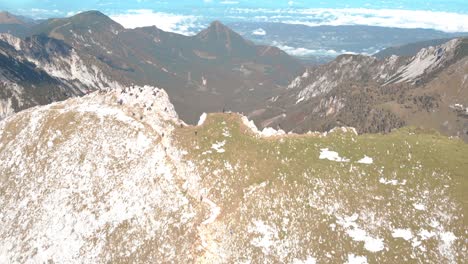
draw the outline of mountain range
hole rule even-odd
[[[452,40],[439,46],[424,48],[411,57],[393,55],[381,60],[373,57],[360,55],[343,55],[328,64],[307,69],[303,75],[298,77],[290,84],[287,92],[271,98],[264,108],[260,108],[250,114],[262,127],[272,126],[295,132],[302,133],[312,130],[326,131],[336,126],[351,126],[357,128],[359,133],[390,132],[392,129],[410,125],[435,129],[449,135],[461,137],[468,141],[468,80],[468,39]]]
[[[406,56],[427,42],[417,43],[388,51],[377,58],[363,55],[343,55],[328,64],[306,68],[278,48],[253,44],[218,21],[213,22],[209,27],[192,37],[166,32],[154,27],[126,29],[100,12],[90,11],[67,18],[47,20],[31,27],[32,35],[23,39],[7,34],[0,35],[1,60],[4,66],[1,73],[2,86],[1,117],[38,104],[45,104],[70,97],[83,95],[97,89],[114,89],[132,85],[151,85],[168,88],[168,93],[182,119],[193,124],[203,112],[233,111],[246,113],[262,128],[270,126],[301,133],[309,131],[327,131],[336,126],[353,126],[361,133],[389,132],[393,129],[408,125],[421,126],[435,129],[449,135],[468,139],[468,123],[465,109],[468,104],[466,100],[466,39],[450,40],[442,45],[423,49],[413,56]],[[388,55],[397,53],[404,56]]]
[[[100,12],[90,10],[71,17],[7,25],[26,27],[24,36],[0,33],[0,263],[377,263],[461,263],[468,258],[466,241],[468,169],[468,117],[468,38],[460,38],[424,43],[415,43],[389,49],[379,57],[345,54],[326,64],[306,66],[276,47],[254,44],[218,21],[193,36],[185,36],[150,27],[126,29]],[[1,14],[0,21],[15,23],[25,20],[9,14]]]
[[[194,125],[203,112],[233,111],[247,113],[262,129],[270,126],[292,132],[327,131],[336,126],[353,126],[361,133],[389,132],[393,129],[409,125],[435,129],[447,135],[458,136],[466,140],[468,131],[466,91],[466,39],[453,39],[441,45],[422,49],[414,54],[417,49],[425,44],[439,44],[446,40],[417,43],[390,49],[376,57],[361,55],[342,55],[326,65],[305,66],[278,48],[254,44],[218,21],[213,22],[209,27],[192,37],[163,31],[155,27],[126,29],[98,11],[89,11],[67,18],[51,19],[29,25],[30,36],[21,38],[6,34],[0,36],[1,85],[0,116],[4,117],[18,111],[34,106],[83,95],[96,90],[116,89],[133,85],[150,85],[165,87],[181,118]],[[10,15],[9,21],[20,20]]]
[[[192,37],[166,32],[154,27],[126,29],[98,11],[89,11],[68,18],[47,20],[31,28],[32,36],[23,40],[11,37],[4,37],[12,45],[28,46],[31,37],[51,38],[53,43],[60,43],[60,49],[71,50],[68,56],[54,56],[55,49],[45,48],[46,53],[32,53],[25,55],[23,50],[18,50],[19,56],[34,64],[52,77],[79,84],[81,93],[100,88],[131,84],[171,87],[168,91],[182,118],[188,122],[195,122],[202,112],[220,111],[224,108],[236,111],[251,111],[252,106],[273,95],[284,87],[291,80],[304,69],[302,65],[282,51],[274,47],[254,45],[219,22],[213,22],[207,29]]]
[[[12,34],[19,37],[24,37],[28,36],[31,32],[30,31],[33,26],[39,22],[26,17],[21,16],[17,16],[3,10],[0,14],[0,33],[7,33]]]

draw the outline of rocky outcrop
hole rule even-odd
[[[256,122],[270,126],[282,126],[286,131],[303,132],[311,130],[325,131],[337,126],[354,126],[360,133],[373,132],[387,132],[405,125],[413,125],[436,129],[450,135],[459,136],[467,140],[466,130],[468,125],[448,110],[450,105],[467,103],[465,99],[468,82],[466,82],[467,48],[467,39],[454,39],[439,46],[424,48],[417,55],[410,57],[389,56],[381,60],[372,57],[359,55],[342,55],[329,64],[308,69],[289,84],[287,92],[280,96],[274,97],[261,112],[257,111],[251,116]],[[431,120],[427,115],[431,114],[436,117]]]

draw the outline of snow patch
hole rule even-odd
[[[355,135],[358,135],[357,130],[353,127],[336,127],[330,130],[330,131],[322,133],[325,135],[323,136],[325,136],[331,133],[335,133],[339,132],[346,133],[351,133]]]
[[[261,248],[263,253],[268,256],[271,250],[271,249],[276,243],[279,238],[277,229],[273,227],[268,225],[264,222],[260,220],[255,220],[252,225],[248,226],[248,233],[255,233],[260,235],[251,240],[251,244],[256,247]]]
[[[450,244],[454,242],[457,238],[452,232],[444,232],[440,234],[440,237],[442,241],[446,244]]]
[[[225,127],[224,126],[222,135],[225,137],[231,137],[230,131]]]
[[[356,228],[351,230],[347,230],[347,234],[355,241],[363,241],[364,243],[364,248],[369,251],[372,252],[376,252],[380,251],[384,249],[383,239],[378,238],[374,238],[368,235],[367,234],[365,230],[358,228]]]
[[[422,211],[426,210],[426,209],[425,205],[418,203],[414,203],[413,206],[416,210]]]
[[[199,126],[203,125],[206,120],[207,116],[206,112],[205,114],[204,112],[200,117],[197,125]]]
[[[282,129],[276,130],[275,129],[268,127],[265,128],[261,131],[259,131],[254,122],[248,119],[248,118],[244,116],[243,115],[241,119],[243,123],[243,124],[249,128],[252,132],[258,136],[264,137],[268,137],[281,136],[286,134],[285,131],[281,130]]]
[[[347,264],[367,264],[368,262],[366,257],[364,256],[359,256],[352,254],[348,254],[348,258],[347,262],[344,263]]]
[[[407,180],[403,180],[402,182],[399,182],[399,181],[395,179],[393,180],[389,180],[384,178],[380,178],[379,181],[381,183],[385,185],[391,185],[395,186],[400,185],[406,185]]]
[[[452,260],[451,262],[455,263],[454,259],[453,261],[454,255],[453,248],[453,244],[458,238],[451,232],[442,232],[438,234],[441,240],[441,241],[439,245],[439,249],[441,253],[445,255],[450,259]]]
[[[411,240],[413,237],[412,233],[410,229],[402,229],[396,228],[398,229],[394,229],[392,233],[392,237],[397,238],[401,238],[407,241]]]
[[[320,154],[319,159],[324,160],[324,159],[332,161],[341,162],[348,162],[351,160],[344,158],[340,157],[338,153],[334,151],[331,151],[327,148],[322,148]]]
[[[269,137],[285,135],[286,133],[282,130],[276,130],[270,127],[267,127],[262,130],[261,135],[265,137]]]
[[[223,153],[226,151],[222,148],[225,146],[226,142],[227,141],[223,141],[221,142],[217,142],[214,144],[212,144],[212,149],[213,149],[219,153]]]
[[[367,251],[372,252],[378,252],[384,249],[384,244],[383,239],[373,237],[367,234],[367,233],[364,229],[360,228],[356,222],[359,217],[357,213],[350,216],[341,217],[337,216],[337,224],[345,228],[347,234],[355,241],[364,242],[364,247]]]
[[[365,164],[373,164],[373,158],[371,158],[367,156],[365,156],[365,157],[359,160],[358,163]]]
[[[316,264],[316,258],[309,256],[304,260],[303,260],[296,258],[293,260],[293,264]]]
[[[421,240],[426,240],[431,238],[435,236],[436,234],[435,232],[427,231],[429,230],[422,229],[418,234],[421,238]]]

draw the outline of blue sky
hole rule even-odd
[[[130,9],[153,9],[161,11],[172,12],[186,9],[216,7],[222,9],[230,6],[234,6],[248,8],[266,8],[271,9],[292,7],[301,8],[369,8],[373,9],[390,8],[394,8],[410,10],[418,10],[441,11],[461,13],[468,13],[468,0],[393,0],[374,1],[366,0],[338,1],[292,0],[275,0],[187,0],[182,1],[160,0],[129,0],[125,1],[113,0],[6,0],[2,0],[0,3],[0,8],[9,11],[34,9],[55,10],[62,12],[67,12],[79,10],[104,9],[119,11]]]
[[[0,0],[0,9],[35,18],[43,18],[69,16],[85,10],[99,10],[108,15],[126,27],[131,27],[155,25],[166,30],[187,34],[192,34],[213,20],[217,19],[224,22],[243,21],[278,22],[313,26],[318,25],[368,25],[413,28],[431,28],[450,32],[461,31],[468,31],[468,0],[393,0],[371,1],[355,0],[351,1],[297,0],[268,1],[264,0],[191,0],[187,1],[161,0],[131,0],[125,1],[109,0]]]

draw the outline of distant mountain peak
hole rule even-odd
[[[122,26],[104,14],[98,11],[85,11],[87,12],[82,12],[70,17],[51,19],[45,21],[33,27],[31,35],[41,34],[45,34],[51,37],[62,40],[66,40],[69,44],[73,41],[78,40],[83,43],[83,40],[79,36],[90,35],[96,35],[102,37],[111,35],[115,35],[126,29]]]
[[[83,15],[92,15],[105,16],[107,15],[105,15],[101,12],[97,10],[89,10],[87,11],[86,11],[76,14],[76,16]]]
[[[211,22],[209,28],[222,29],[226,29],[230,30],[229,28],[220,21],[218,20],[214,20],[216,21]]]
[[[219,21],[217,20],[211,23],[209,27],[197,34],[196,37],[203,42],[213,46],[217,46],[218,52],[225,53],[226,55],[239,52],[243,54],[247,51],[253,53],[255,48],[253,43],[245,39],[239,34],[234,31]]]
[[[217,20],[216,20],[211,23],[209,27],[202,31],[197,35],[203,38],[217,37],[217,39],[229,38],[232,35],[236,35],[240,37],[242,37],[241,36],[219,21]]]
[[[2,11],[1,13],[0,11],[0,24],[26,24],[21,19],[14,15],[6,11]]]
[[[71,21],[92,25],[90,24],[102,23],[116,26],[120,28],[124,28],[122,26],[100,11],[93,10],[91,11],[87,11],[79,13],[69,18]]]

